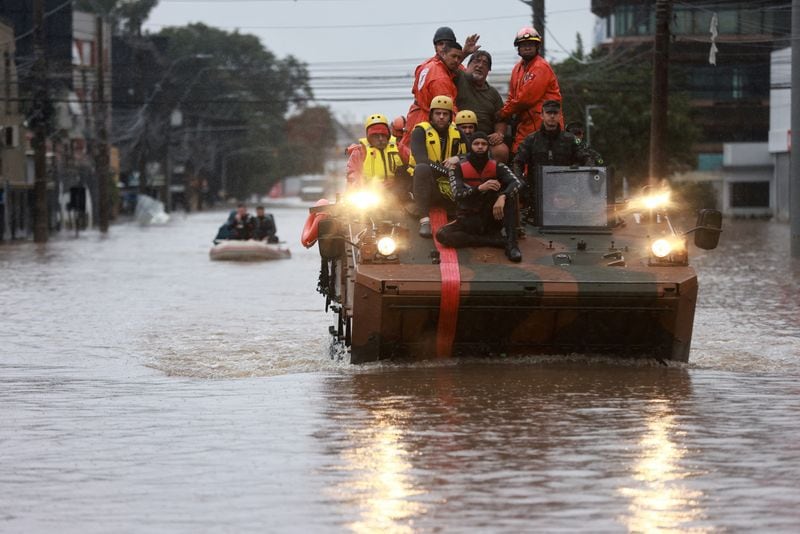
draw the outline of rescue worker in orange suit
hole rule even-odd
[[[454,101],[457,92],[454,80],[462,60],[462,48],[460,44],[447,41],[443,46],[443,53],[426,64],[419,74],[419,80],[412,90],[415,97],[407,115],[407,130],[401,144],[409,145],[411,133],[416,125],[428,119],[430,111],[428,104],[436,96],[446,96]]]
[[[446,90],[439,93],[433,91],[427,98],[418,96],[419,89],[424,83],[426,77],[432,65],[442,58],[445,52],[445,46],[458,44],[453,29],[446,27],[439,27],[433,35],[434,55],[416,67],[412,89],[414,100],[409,110],[409,114],[407,118],[409,122],[406,126],[406,134],[402,139],[401,145],[407,146],[409,142],[408,135],[415,125],[426,118],[427,110],[423,110],[422,114],[414,117],[415,122],[411,123],[411,112],[418,108],[423,107],[429,102],[432,97],[438,94],[450,94]],[[480,37],[477,33],[466,38],[462,52],[462,59],[480,48],[477,42]],[[451,96],[455,99],[455,93]]]
[[[429,120],[416,125],[411,134],[411,155],[409,167],[413,176],[413,193],[416,206],[415,211],[420,223],[419,235],[430,239],[432,235],[429,213],[432,204],[437,204],[446,208],[453,206],[452,193],[445,170],[455,165],[458,161],[458,156],[466,152],[465,138],[453,123],[453,100],[449,96],[439,95],[432,99],[430,106]]]
[[[521,186],[520,181],[506,165],[490,158],[488,135],[480,130],[471,135],[470,150],[465,159],[450,169],[449,180],[458,208],[456,219],[439,229],[436,236],[440,243],[455,248],[475,246],[483,246],[505,248],[507,258],[515,263],[521,261],[522,256],[518,247],[516,230],[517,194]],[[505,238],[500,233],[501,229],[505,230]]]
[[[521,59],[513,68],[510,80],[508,97],[503,107],[498,113],[498,120],[507,120],[517,115],[516,132],[512,146],[512,152],[516,152],[521,142],[530,134],[539,129],[542,121],[541,112],[542,104],[548,100],[562,101],[560,89],[556,76],[548,62],[538,54],[542,39],[536,30],[525,26],[517,33],[514,44]]]
[[[396,137],[390,135],[390,124],[388,118],[381,114],[372,114],[365,120],[365,129],[366,137],[359,139],[359,143],[351,145],[348,149],[349,156],[346,168],[347,183],[350,188],[379,185],[392,192],[401,200],[408,200],[408,194],[410,187],[408,176],[405,171],[405,164],[398,149]]]
[[[400,141],[404,136],[406,129],[406,117],[403,115],[399,115],[392,120],[391,127],[391,134],[396,140],[403,162],[407,165],[410,154],[410,150],[407,145],[400,145]]]

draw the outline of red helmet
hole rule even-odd
[[[530,27],[522,27],[517,33],[514,42],[514,46],[517,47],[520,43],[525,42],[530,42],[541,43],[542,40],[540,35],[534,28]]]
[[[398,132],[402,134],[405,130],[406,124],[406,117],[402,115],[396,117],[392,120],[391,127],[393,132]]]

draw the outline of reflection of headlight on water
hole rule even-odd
[[[388,236],[384,236],[378,240],[377,245],[378,251],[381,255],[385,256],[389,256],[393,254],[397,248],[397,243],[394,238]]]
[[[674,252],[681,252],[684,248],[683,242],[679,240],[659,239],[652,243],[651,248],[652,254],[658,258],[663,258]]]
[[[356,191],[348,195],[347,202],[358,209],[365,210],[377,207],[381,202],[381,197],[377,193],[370,191]]]

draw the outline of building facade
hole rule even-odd
[[[15,52],[15,34],[12,26],[0,21],[0,240],[13,239],[30,227],[31,214],[28,199],[32,185],[26,174],[24,118],[20,112],[20,108],[17,69],[14,62]]]
[[[723,162],[723,147],[724,143],[765,142],[769,133],[770,54],[773,50],[788,46],[791,29],[791,4],[790,0],[740,1],[694,1],[672,2],[670,61],[670,78],[672,88],[689,93],[695,118],[702,129],[702,136],[695,148],[699,161],[699,170],[709,170],[722,167]],[[591,9],[599,18],[596,28],[597,45],[604,47],[651,46],[655,27],[655,0],[592,0]]]

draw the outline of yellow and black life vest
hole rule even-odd
[[[365,157],[362,168],[362,177],[364,184],[368,184],[374,180],[384,181],[388,178],[393,178],[397,169],[401,168],[403,164],[397,145],[396,137],[391,136],[386,148],[382,151],[370,145],[366,137],[358,140],[365,149]]]
[[[427,154],[430,161],[440,163],[455,155],[466,154],[466,145],[463,140],[460,132],[454,124],[450,124],[448,130],[445,150],[442,152],[441,139],[439,133],[429,122],[421,122],[414,127],[417,128],[422,128],[425,132]],[[409,167],[413,175],[413,168],[417,165],[413,153],[410,156]]]

